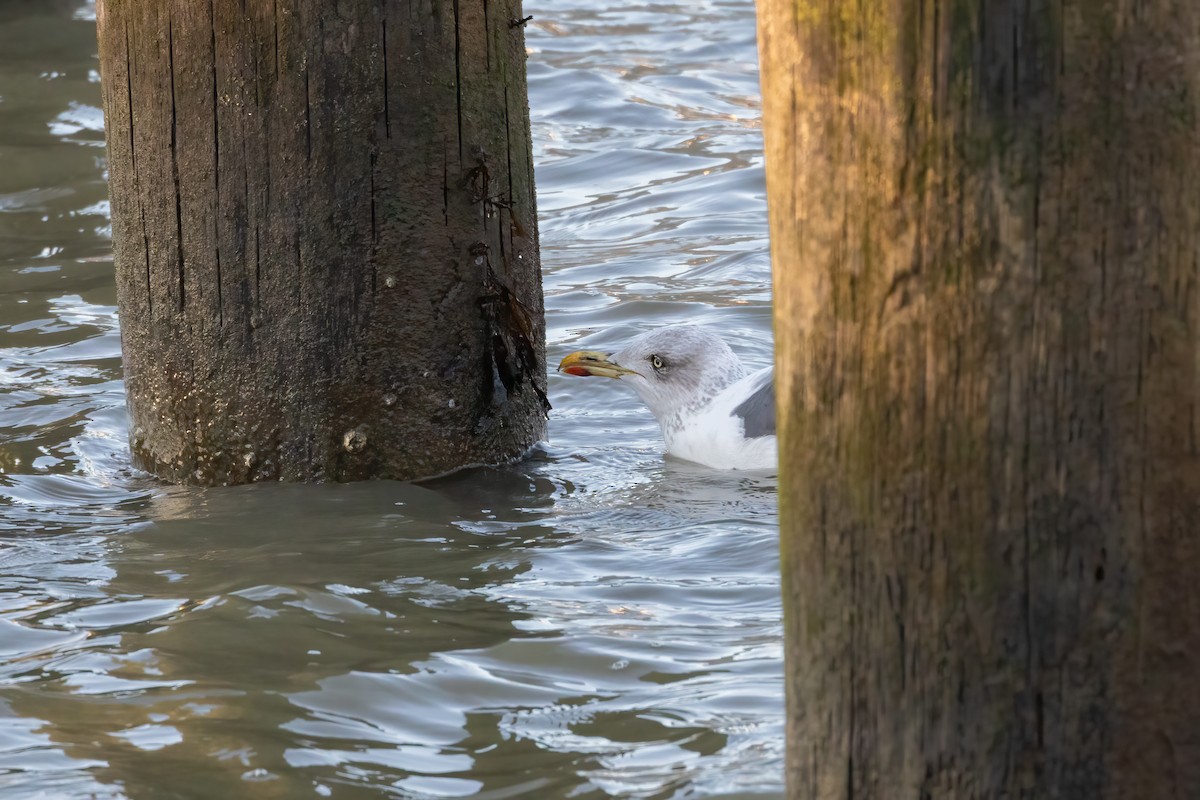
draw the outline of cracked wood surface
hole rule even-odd
[[[759,22],[776,311],[790,792],[796,798],[1200,798],[1200,444],[1197,439],[1200,349],[1200,8],[1190,3],[873,0],[857,3],[763,0]]]
[[[303,0],[285,3],[274,0],[99,0],[97,10],[121,324],[135,463],[171,481],[207,484],[273,480],[412,478],[519,456],[545,432],[544,324],[525,69],[520,0]],[[533,322],[521,333],[497,329],[497,315],[487,312],[499,284]],[[520,366],[509,363],[518,345],[528,347]]]

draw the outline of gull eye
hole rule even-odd
[[[661,357],[657,355],[650,355],[650,362],[652,366],[655,370],[661,370],[664,368],[665,364]]]

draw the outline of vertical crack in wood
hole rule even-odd
[[[242,209],[246,217],[242,224],[235,226],[239,233],[238,240],[235,245],[241,267],[238,271],[241,275],[245,275],[246,255],[246,229],[250,216],[251,191],[250,186],[250,172],[251,168],[247,142],[249,138],[245,123],[245,117],[242,117],[241,133],[243,184],[243,200]],[[257,278],[256,276],[255,301],[255,310],[257,310]],[[244,102],[239,105],[239,112],[247,106]],[[257,217],[254,221],[256,237],[258,224]],[[244,83],[241,88],[244,92]]]
[[[306,159],[311,162],[312,156],[311,115],[310,78],[307,66],[303,69],[304,82],[305,114],[305,131]]]
[[[445,141],[443,139],[443,174],[442,178],[443,200],[443,210],[444,224],[449,228],[448,207],[449,183],[448,180],[448,154]]]
[[[377,224],[376,199],[375,172],[377,156],[372,152],[369,157],[370,161],[370,172],[369,176],[371,239],[372,243],[378,243]]]
[[[215,207],[214,222],[214,248],[216,285],[219,326],[224,327],[224,317],[220,237],[221,231],[220,157],[219,122],[219,99],[217,65],[216,31],[217,23],[214,0],[209,1],[210,20],[210,43],[212,94],[212,103],[213,170]],[[181,311],[183,306],[181,295]]]
[[[515,223],[517,210],[513,190],[513,172],[511,142],[511,125],[509,111],[509,98],[507,82],[504,84],[505,145],[507,173],[507,184],[508,190],[507,195],[509,218],[509,224],[507,232],[509,243],[509,250],[515,253],[515,245],[513,241],[513,227]],[[503,245],[506,231],[501,227],[499,234],[503,255]]]
[[[274,50],[275,68],[276,80],[281,72],[281,61],[279,43],[278,8],[278,0],[273,0],[272,13],[272,19],[274,39]]]
[[[792,81],[789,87],[790,95],[790,125],[789,134],[792,145],[785,151],[785,158],[789,158],[789,172],[795,171],[796,164],[791,153],[801,152],[802,142],[801,130],[798,125],[799,112],[797,87],[802,85],[799,67],[795,67],[792,77]],[[802,182],[798,180],[790,180],[789,207],[795,215],[797,229],[800,236],[804,235],[804,215],[795,212],[804,207],[801,197],[803,190]]]
[[[302,299],[303,278],[303,267],[300,236],[300,230],[297,228],[295,238],[293,241],[293,251],[296,265],[295,298],[296,304],[298,308]]]
[[[461,44],[459,0],[453,0],[453,4],[455,51],[455,85],[458,140],[459,167],[461,168],[463,163],[463,120],[462,95],[463,91],[461,75]]]
[[[127,106],[129,125],[129,141],[131,170],[133,174],[133,183],[139,211],[142,235],[146,295],[148,317],[153,318],[153,299],[149,240],[145,216],[145,208],[142,200],[140,178],[136,153],[132,77],[132,55],[127,21],[124,28],[125,36],[126,76],[127,80]]]
[[[377,154],[373,152],[370,155],[370,170],[369,179],[371,240],[372,244],[371,253],[371,295],[375,297],[377,293],[378,275],[378,239],[377,216],[376,189],[375,179],[377,159]]]
[[[255,279],[254,290],[254,311],[256,316],[261,313],[261,256],[260,233],[260,227],[256,218],[254,233],[254,255],[255,271],[254,275]]]
[[[261,318],[261,274],[260,227],[262,220],[267,218],[266,201],[260,192],[260,188],[264,179],[269,182],[269,147],[263,148],[261,143],[270,141],[267,131],[267,123],[266,105],[263,100],[262,91],[261,58],[262,54],[260,21],[257,15],[249,30],[251,41],[250,57],[252,61],[254,71],[255,99],[254,108],[263,110],[259,117],[261,127],[256,131],[255,148],[258,152],[264,152],[264,167],[256,171],[255,190],[254,239],[254,287],[250,329],[252,330]],[[246,157],[244,165],[249,182],[250,159]],[[250,189],[247,185],[247,206],[249,215]]]
[[[1038,749],[1043,749],[1045,742],[1045,720],[1044,697],[1042,692],[1038,691],[1035,695],[1036,735],[1036,740]]]
[[[1019,83],[1020,73],[1019,69],[1020,63],[1020,24],[1017,18],[1018,14],[1017,10],[1009,8],[1014,18],[1010,21],[1011,29],[1011,72],[1012,90],[1010,94],[1010,113],[1015,112],[1020,102],[1020,87]]]
[[[215,262],[217,289],[218,319],[218,326],[224,327],[223,304],[222,278],[221,257],[219,242],[215,249]]]
[[[486,62],[487,70],[490,72],[492,68],[491,51],[491,28],[489,14],[489,4],[488,0],[482,0],[483,6],[484,28],[484,34],[486,53]]]
[[[942,88],[941,82],[942,76],[941,60],[940,55],[942,34],[941,27],[941,4],[937,0],[933,1],[932,45],[932,67],[930,76],[932,85],[931,100],[931,114],[932,120],[935,124],[941,121],[939,112],[941,108]]]
[[[390,128],[390,93],[388,53],[388,34],[387,29],[386,6],[380,10],[384,16],[381,21],[382,35],[382,52],[383,102],[385,129],[385,138],[391,139]]]
[[[175,227],[177,251],[178,311],[182,313],[186,304],[185,261],[182,227],[182,205],[178,149],[177,124],[177,89],[173,42],[173,15],[168,10],[168,64],[171,87],[170,97],[171,105],[171,118],[170,141],[172,174],[175,198]]]
[[[1032,535],[1029,514],[1031,490],[1030,486],[1032,437],[1031,420],[1027,415],[1025,430],[1023,475],[1025,475],[1023,505],[1025,509],[1023,583],[1023,608],[1025,643],[1025,669],[1026,691],[1031,692],[1035,689],[1034,668],[1035,659],[1031,561],[1034,556],[1031,539]],[[1040,249],[1042,177],[1040,166],[1034,173],[1032,192],[1032,231],[1030,236],[1032,245],[1031,264],[1034,284],[1038,285],[1041,279],[1041,253]],[[1035,294],[1033,306],[1032,332],[1031,341],[1036,342],[1041,323],[1040,305]],[[1037,398],[1033,396],[1036,391],[1036,376],[1030,376],[1026,408],[1037,408]],[[1034,138],[1035,152],[1040,152],[1043,145],[1040,122]],[[1036,354],[1029,360],[1035,370],[1040,367]]]
[[[529,210],[528,222],[536,229],[537,221],[537,211],[536,188],[534,171],[533,150],[531,123],[528,111],[527,96],[527,85],[520,100],[520,112],[521,136],[524,146],[524,155],[525,159],[522,167],[525,178],[525,187],[527,194],[525,207]]]
[[[851,613],[848,620],[849,658],[849,709],[847,725],[846,780],[846,800],[854,800],[856,791],[855,785],[854,760],[857,733],[856,722],[858,650],[855,641],[858,628],[856,613]],[[851,608],[857,608],[859,603],[858,578],[858,551],[853,528],[846,534],[849,539]]]

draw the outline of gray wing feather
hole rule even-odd
[[[755,438],[776,435],[774,376],[772,371],[765,376],[765,380],[752,392],[750,396],[733,410],[732,415],[742,418],[745,438]]]

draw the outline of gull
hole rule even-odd
[[[777,462],[777,449],[773,366],[749,373],[743,363],[721,338],[699,326],[679,325],[659,328],[634,337],[624,348],[616,352],[577,351],[564,356],[558,370],[573,376],[597,376],[617,379],[632,387],[660,423],[668,454],[717,469],[748,470],[775,469]]]

